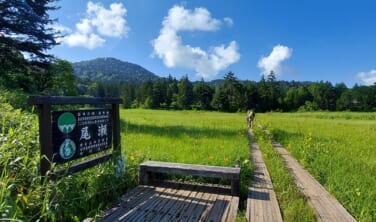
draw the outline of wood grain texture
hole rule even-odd
[[[239,197],[230,195],[227,188],[206,184],[191,184],[166,181],[160,184],[146,185],[140,185],[120,198],[119,204],[106,211],[103,217],[97,219],[96,221],[106,222],[119,221],[151,222],[156,221],[190,221],[194,222],[199,221],[225,221],[231,222],[236,221],[237,212],[239,201]]]
[[[287,150],[282,147],[279,143],[273,141],[272,146],[278,151],[285,161],[287,166],[295,180],[299,188],[307,198],[308,201],[315,211],[318,220],[326,222],[335,222],[339,221],[344,222],[351,222],[356,221],[351,214],[349,214],[345,208],[315,179],[289,154]]]
[[[252,222],[283,222],[279,206],[268,171],[263,160],[261,152],[258,145],[253,141],[253,134],[251,129],[249,130],[250,144],[251,156],[254,166],[253,178],[249,187],[248,192],[247,204],[246,217],[247,221]]]

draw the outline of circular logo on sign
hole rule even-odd
[[[60,156],[64,159],[69,159],[73,157],[76,151],[76,145],[73,141],[69,139],[65,139],[63,143],[60,146],[59,152]]]
[[[75,116],[71,113],[70,112],[66,112],[62,114],[61,114],[58,119],[58,127],[61,132],[67,134],[74,130],[76,124],[76,120]]]

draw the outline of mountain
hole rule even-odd
[[[98,58],[96,59],[72,63],[73,70],[75,75],[79,77],[84,79],[88,79],[94,81],[102,81],[111,82],[115,81],[117,82],[121,81],[133,83],[141,83],[147,80],[154,80],[160,77],[142,67],[136,64],[131,63],[122,61],[118,59],[112,58]]]

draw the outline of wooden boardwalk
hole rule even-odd
[[[114,207],[106,212],[104,216],[96,221],[103,221],[107,222],[114,221],[138,221],[142,222],[177,221],[210,221],[215,222],[219,221],[228,222],[235,221],[239,203],[239,197],[230,195],[231,190],[229,187],[199,184],[190,184],[167,181],[160,184],[140,185],[130,192],[122,196],[120,202]]]
[[[278,222],[282,222],[282,218],[277,200],[269,174],[262,158],[262,155],[258,145],[253,141],[253,134],[250,128],[249,130],[250,146],[251,152],[251,156],[254,166],[254,175],[251,183],[248,190],[246,217],[247,221],[253,222],[271,222],[273,221]]]
[[[339,221],[343,222],[352,221],[350,222],[356,221],[336,199],[317,181],[305,170],[303,168],[279,143],[273,142],[273,146],[281,155],[285,159],[286,164],[295,180],[297,185],[307,198],[309,203],[313,208],[319,221],[330,222],[335,222]]]

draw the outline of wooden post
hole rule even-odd
[[[114,157],[121,155],[121,146],[120,133],[120,129],[119,104],[115,103],[112,103],[112,113],[113,135],[113,153]]]
[[[41,149],[40,170],[42,176],[45,176],[50,169],[51,164],[53,156],[52,142],[51,119],[51,106],[48,104],[40,104],[38,109],[39,117],[39,131],[40,133],[39,138]]]
[[[238,179],[232,179],[231,182],[231,194],[236,196],[240,196],[240,180]]]

